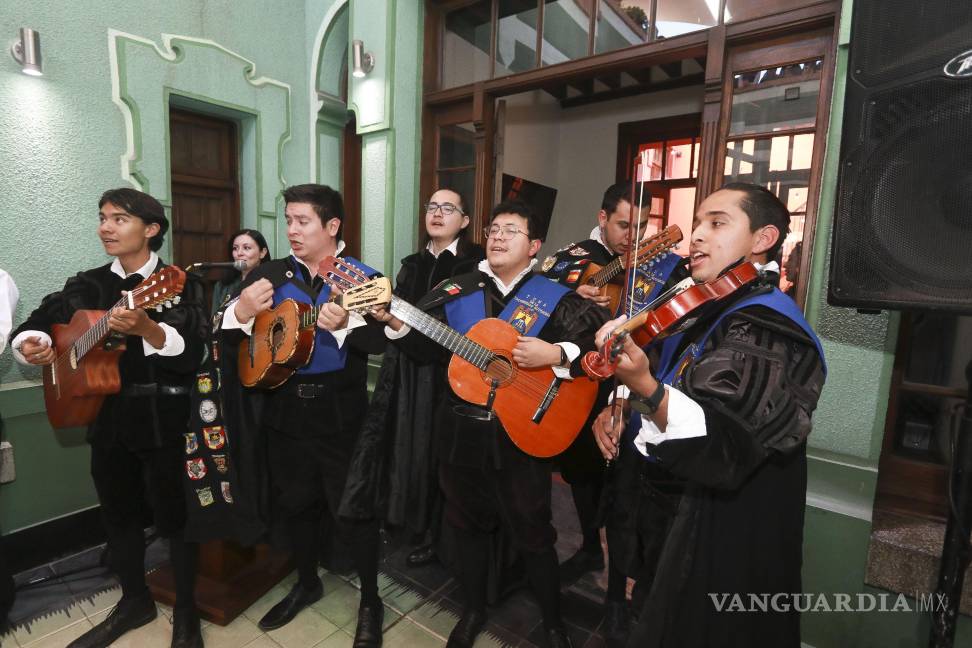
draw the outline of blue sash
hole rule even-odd
[[[315,341],[313,353],[309,363],[297,370],[297,374],[317,374],[342,370],[345,366],[347,353],[346,345],[339,348],[336,340],[331,332],[315,327]],[[331,287],[326,283],[315,300],[291,280],[274,289],[273,300],[274,307],[286,299],[290,299],[316,307],[327,302],[331,292]],[[360,270],[370,277],[378,274],[376,270],[351,257],[345,256],[344,261]],[[300,262],[293,257],[290,261],[291,266],[296,268]]]
[[[672,252],[668,252],[636,268],[634,282],[634,286],[632,291],[634,304],[632,312],[636,313],[641,310],[660,294],[667,280],[683,258]],[[618,311],[615,316],[628,312],[629,301],[627,300],[623,303],[619,304]]]
[[[682,384],[682,377],[687,366],[701,355],[707,340],[725,318],[736,311],[752,306],[763,306],[775,311],[788,318],[800,327],[810,338],[820,356],[825,374],[827,370],[822,345],[809,323],[805,319],[797,304],[778,289],[774,287],[770,292],[743,298],[722,312],[709,327],[701,338],[690,344],[676,359],[675,354],[685,333],[677,333],[663,340],[658,365],[660,370],[658,374],[660,382],[679,388]],[[631,441],[641,425],[640,414],[632,412],[625,434]]]
[[[498,318],[508,322],[523,335],[537,335],[546,323],[559,302],[569,289],[540,275],[534,275],[519,289],[500,314]],[[448,302],[444,306],[447,321],[451,327],[464,334],[475,324],[486,317],[485,301],[486,297],[484,290],[478,290]]]

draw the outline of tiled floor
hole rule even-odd
[[[121,595],[116,583],[104,570],[93,568],[72,576],[70,570],[96,564],[101,550],[95,549],[18,576],[18,583],[25,583],[44,575],[51,579],[20,591],[11,617],[18,627],[0,640],[5,647],[61,648],[102,620]],[[348,648],[352,642],[359,596],[356,580],[321,571],[326,595],[285,627],[264,634],[256,624],[265,612],[288,592],[296,576],[288,576],[225,628],[204,622],[203,631],[206,648]],[[412,569],[403,564],[410,547],[387,550],[378,586],[386,607],[384,646],[416,648],[442,646],[458,617],[461,599],[455,582],[441,565]],[[538,610],[529,592],[520,590],[507,597],[499,606],[490,609],[490,620],[476,646],[533,646],[542,639]],[[598,631],[601,623],[604,573],[591,574],[563,591],[564,617],[576,648],[597,648],[605,644]],[[562,560],[573,553],[581,541],[568,489],[562,482],[554,481],[554,515],[559,534],[557,549]],[[160,605],[156,621],[124,636],[113,645],[122,648],[167,648],[171,637],[171,609]],[[153,544],[146,559],[150,569],[160,562],[164,553],[160,543]]]

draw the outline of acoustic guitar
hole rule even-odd
[[[310,361],[313,354],[316,332],[316,323],[322,306],[315,307],[292,299],[285,299],[276,306],[256,315],[252,332],[247,341],[240,344],[238,354],[238,372],[243,386],[270,389],[279,386]],[[329,300],[351,311],[362,312],[376,304],[389,302],[391,295],[391,287],[388,281],[375,283],[366,290],[359,292],[357,297],[345,295],[336,290]],[[334,267],[354,269],[349,265],[337,258],[329,257]],[[362,298],[366,303],[365,307],[358,303]],[[330,279],[331,286],[341,285]]]
[[[601,289],[600,294],[610,296],[609,312],[613,313],[617,312],[625,288],[623,273],[630,267],[644,265],[677,245],[683,239],[683,233],[677,225],[671,225],[639,244],[636,255],[622,255],[603,266],[592,263],[586,264],[577,285],[591,285]]]
[[[512,352],[520,334],[513,326],[499,319],[487,318],[473,325],[465,335],[443,323],[400,298],[392,296],[390,300],[390,312],[416,331],[444,347],[453,353],[448,369],[448,380],[455,394],[464,401],[484,407],[491,415],[495,413],[512,442],[524,452],[536,457],[550,457],[561,453],[573,442],[592,408],[598,392],[598,384],[585,376],[567,380],[557,377],[549,367],[532,369],[518,366],[512,359]],[[348,272],[330,266],[325,274],[326,259],[321,266],[321,276],[338,278],[343,286],[350,286],[346,294],[358,297],[358,307],[364,307],[367,300],[363,290],[379,291],[371,289],[366,277],[357,271]]]
[[[170,265],[150,276],[129,292],[109,310],[78,310],[67,324],[52,325],[51,336],[56,355],[55,360],[43,369],[44,396],[48,419],[52,427],[57,429],[87,425],[96,420],[105,396],[119,392],[121,387],[118,360],[125,347],[124,342],[107,349],[102,343],[110,333],[108,322],[111,310],[115,308],[137,309],[162,308],[178,302],[185,283],[185,272],[178,267]]]

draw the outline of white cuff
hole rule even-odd
[[[341,348],[348,334],[354,329],[363,326],[367,324],[363,316],[357,313],[350,312],[348,322],[345,328],[330,332],[336,340],[338,348]]]
[[[625,385],[619,383],[616,387],[614,392],[609,395],[608,402],[609,404],[613,402],[615,398],[624,399],[628,399],[630,393],[630,389]]]
[[[411,327],[408,325],[403,323],[400,329],[396,331],[389,326],[385,325],[384,331],[387,338],[391,340],[396,340],[401,338],[408,334],[411,330]]]
[[[668,394],[667,421],[666,428],[663,433],[652,419],[642,415],[642,425],[635,439],[635,446],[646,457],[649,453],[647,444],[657,445],[666,441],[702,437],[707,433],[706,429],[704,412],[698,404],[676,388],[666,385],[665,387]]]
[[[46,333],[41,331],[31,330],[26,330],[19,333],[11,342],[11,351],[13,356],[18,363],[22,365],[30,365],[20,350],[21,343],[28,338],[35,337],[39,338],[42,343],[46,343],[52,346],[52,338]]]
[[[184,339],[178,331],[168,324],[160,322],[159,325],[163,330],[165,334],[165,340],[162,348],[157,349],[150,344],[146,339],[142,339],[144,355],[147,357],[151,355],[158,355],[164,357],[172,357],[180,355],[185,349],[185,343]]]
[[[567,380],[572,380],[570,373],[570,364],[580,355],[580,349],[576,344],[569,342],[559,342],[554,344],[562,348],[568,359],[568,366],[555,365],[551,367],[556,377]]]
[[[246,323],[241,323],[237,318],[235,312],[235,307],[239,299],[237,298],[228,303],[224,310],[221,326],[222,329],[238,329],[247,335],[251,335],[255,317],[251,318]]]

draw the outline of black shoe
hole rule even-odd
[[[376,604],[370,605],[360,605],[358,613],[358,620],[352,648],[379,648],[382,644],[383,606],[380,601]]]
[[[258,623],[260,629],[267,631],[282,627],[294,619],[298,613],[311,604],[321,599],[323,595],[323,586],[319,579],[313,589],[307,589],[298,582],[293,587],[288,595],[268,611]]]
[[[630,628],[630,615],[627,601],[607,601],[605,607],[605,612],[603,632],[608,648],[623,646],[626,642]]]
[[[171,648],[203,648],[204,645],[201,633],[201,628],[199,616],[195,608],[175,608],[173,611],[173,627],[171,644]]]
[[[451,632],[449,636],[446,648],[471,648],[486,622],[486,615],[485,611],[478,611],[468,610],[463,612],[462,616]]]
[[[547,644],[548,648],[573,648],[572,642],[565,628],[561,627],[546,629]]]
[[[68,644],[68,648],[105,648],[129,631],[145,625],[152,622],[157,616],[156,604],[147,592],[144,595],[130,599],[122,598],[116,606],[108,615],[106,619],[78,638]]]
[[[410,567],[417,567],[426,565],[434,562],[437,558],[436,552],[432,544],[428,544],[420,547],[410,552],[406,559],[406,564]]]
[[[572,556],[563,562],[559,567],[561,583],[564,586],[574,583],[588,572],[604,570],[605,565],[603,551],[599,545],[595,548],[590,550],[583,547]]]

